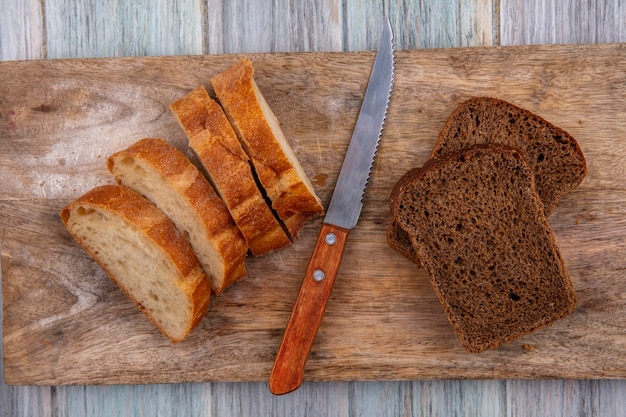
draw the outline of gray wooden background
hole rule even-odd
[[[301,1],[291,0],[136,0],[0,0],[0,62],[7,60],[237,53],[258,52],[354,51],[375,49],[383,16],[389,16],[394,29],[397,49],[472,47],[499,45],[626,42],[626,0],[336,0]],[[198,383],[134,386],[85,386],[29,387],[0,385],[0,416],[266,416],[454,416],[626,416],[626,380],[465,380],[430,380],[425,381],[323,383],[307,383],[295,393],[281,397],[271,396],[265,383]]]

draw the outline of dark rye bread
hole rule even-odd
[[[497,143],[511,146],[520,150],[533,173],[536,190],[545,208],[545,213],[548,217],[557,206],[561,197],[576,188],[586,176],[587,171],[585,158],[576,140],[565,131],[533,113],[503,100],[489,97],[473,97],[460,105],[449,118],[440,134],[431,154],[431,158],[438,158],[476,144],[487,143]]]
[[[436,159],[432,159],[421,168],[409,171],[398,183],[391,194],[390,205],[396,221],[410,237],[418,256],[427,270],[434,289],[463,347],[470,352],[477,353],[497,347],[568,315],[575,309],[576,297],[572,283],[543,210],[543,205],[535,191],[532,172],[520,151],[502,145],[482,144]]]
[[[431,158],[439,158],[447,154],[456,152],[473,145],[483,143],[500,143],[520,149],[533,173],[536,190],[544,206],[546,216],[550,215],[557,206],[561,197],[574,189],[582,182],[587,172],[586,163],[583,153],[575,139],[565,131],[533,113],[503,100],[489,97],[473,97],[460,104],[450,116],[440,134],[431,154]],[[419,265],[420,261],[410,243],[410,239],[393,221],[388,228],[387,239],[389,245]]]

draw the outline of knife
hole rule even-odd
[[[362,207],[362,200],[381,135],[393,82],[393,36],[389,20],[387,19],[373,66],[365,95],[353,134],[315,247],[303,280],[274,363],[269,382],[270,391],[277,395],[288,393],[296,389],[301,385],[306,361],[324,313],[341,261],[349,231],[356,226]]]

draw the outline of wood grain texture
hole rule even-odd
[[[507,393],[505,381],[493,380],[475,380],[469,381],[446,380],[442,381],[416,381],[411,384],[412,402],[412,415],[455,416],[463,415],[480,417],[485,416],[513,416],[506,404]]]
[[[624,177],[626,101],[618,88],[626,82],[624,45],[576,47],[531,47],[405,51],[396,53],[396,83],[383,136],[366,195],[360,224],[353,230],[326,314],[309,358],[305,379],[335,381],[434,378],[614,378],[626,375],[625,364],[613,360],[624,355],[624,283],[618,279],[624,266],[626,187]],[[2,193],[2,218],[5,374],[8,382],[40,384],[130,383],[196,381],[266,381],[320,226],[318,221],[310,223],[294,245],[273,255],[248,261],[249,278],[214,299],[209,315],[183,344],[174,346],[162,338],[71,240],[57,220],[59,208],[86,187],[111,180],[101,168],[106,154],[156,132],[181,147],[185,139],[172,115],[166,112],[167,104],[230,65],[238,56],[55,61],[1,64],[2,78],[15,80],[0,86],[4,132],[0,147],[2,178],[11,178]],[[550,220],[579,296],[579,307],[571,317],[499,349],[478,356],[465,353],[454,336],[424,274],[385,245],[385,231],[389,218],[386,200],[394,183],[407,169],[424,163],[448,114],[461,100],[476,94],[494,95],[528,108],[569,131],[577,138],[588,160],[589,175],[580,188],[566,197]],[[283,124],[284,131],[326,205],[329,200],[355,120],[373,58],[372,52],[347,54],[313,54],[251,55],[259,87]],[[49,95],[45,102],[27,92],[34,79]],[[284,270],[280,279],[267,279]],[[23,78],[6,76],[19,71]],[[117,91],[135,92],[118,96]]]
[[[623,391],[624,380],[586,380],[582,381],[560,380],[525,381],[520,380],[506,382],[507,396],[507,405],[510,415],[525,417],[540,415],[585,416],[608,416],[617,417],[623,415],[625,402]],[[532,397],[537,399],[530,404],[526,399]],[[518,394],[517,396],[507,394],[512,392]],[[534,393],[541,392],[540,396]]]
[[[0,390],[0,398],[2,401],[0,404],[0,410],[3,416],[21,417],[38,416],[49,416],[53,414],[52,397],[52,393],[50,387],[46,386],[29,386],[17,387],[9,386],[5,385]]]
[[[294,416],[298,415],[319,417],[334,416],[347,416],[352,415],[348,404],[349,384],[344,382],[320,383],[304,383],[299,389],[287,395],[277,396],[270,394],[265,383],[239,383],[211,384],[213,391],[212,400],[214,407],[214,414],[226,417],[257,416]]]
[[[207,2],[208,25],[207,53],[213,54],[291,51],[290,52],[331,51],[341,51],[342,15],[343,11],[341,2],[329,0],[310,2],[295,2],[287,0],[273,1],[271,5],[264,1],[252,2],[238,0],[230,1]],[[236,32],[238,36],[228,36]]]
[[[2,13],[0,13],[0,61],[31,59],[39,59],[44,57],[44,41],[45,37],[43,21],[43,13],[40,1],[34,0],[7,0],[2,2]]]
[[[436,48],[493,45],[493,9],[491,1],[414,1],[406,0],[394,2],[368,1],[345,1],[345,39],[343,49],[347,51],[372,50],[377,49],[384,17],[389,16],[394,32],[394,44],[396,49]]]
[[[210,384],[194,384],[185,383],[181,384],[133,385],[97,386],[63,386],[54,388],[55,396],[55,415],[64,416],[93,416],[100,415],[110,417],[143,416],[201,416],[214,415]]]
[[[304,276],[299,292],[297,296],[273,365],[269,380],[269,388],[271,392],[278,395],[288,393],[296,389],[302,384],[305,365],[331,295],[333,286],[338,273],[349,234],[349,230],[333,225],[324,223],[321,228]]]
[[[622,1],[591,1],[580,0],[562,1],[540,0],[527,0],[522,2],[513,0],[500,0],[501,18],[500,38],[503,45],[544,44],[580,44],[626,42],[626,4]]]
[[[442,410],[462,408],[465,416],[496,416],[565,415],[556,405],[567,399],[588,416],[622,416],[626,405],[626,380],[585,380],[501,381],[505,388],[492,381],[470,380],[428,381],[325,383],[306,383],[296,392],[277,401],[268,391],[265,383],[215,383],[144,386],[100,386],[36,387],[10,386],[0,383],[0,415],[34,415],[51,416],[62,415],[91,416],[110,415],[178,415],[202,415],[201,411],[183,414],[188,408],[176,406],[188,402],[194,410],[207,411],[205,415],[298,415],[305,409],[308,415],[365,416],[372,415],[444,415]],[[506,33],[532,34],[533,43],[550,43],[552,39],[568,39],[577,36],[578,28],[603,34],[597,41],[612,42],[625,42],[624,6],[617,0],[600,0],[589,2],[566,0],[557,2],[562,8],[583,9],[580,13],[563,14],[566,20],[558,21],[544,13],[534,18],[524,11],[535,0],[513,1],[508,0],[472,1],[459,0],[458,7],[489,7],[490,11],[476,14],[478,28],[493,25],[493,33],[485,38],[498,45],[502,34],[502,44],[513,44]],[[49,20],[44,26],[31,19],[28,25],[21,23],[25,16],[20,7],[40,9],[46,2],[36,0],[16,1],[0,13],[0,32],[12,31],[18,37],[31,40],[8,44],[0,37],[1,60],[47,57],[44,42],[59,50],[79,49],[73,46],[63,45],[68,40],[61,37],[50,38],[45,32],[62,33],[62,28],[52,28],[52,24],[64,24],[61,19]],[[265,31],[268,27],[253,20],[267,21],[265,15],[248,9],[266,8],[265,2],[248,2],[235,13],[243,14],[253,21],[246,31],[235,25],[223,26],[221,13],[212,13],[232,1],[204,1],[205,30],[203,34],[203,53],[242,52],[209,47],[214,43],[235,45],[244,43],[239,38],[255,38],[248,30],[254,27],[269,45],[283,41],[267,39]],[[378,34],[367,36],[368,42],[362,42],[366,30],[379,31],[377,24],[366,25],[355,20],[347,31],[347,23],[332,30],[332,36],[317,36],[329,44],[319,46],[321,50],[362,50],[372,50],[377,45]],[[392,6],[404,4],[402,11],[393,21],[398,50],[418,47],[417,41],[403,41],[417,38],[416,32],[421,22],[421,14],[408,14],[403,9],[418,9],[424,1],[385,3]],[[83,14],[72,39],[79,44],[89,37],[88,25],[96,16]],[[91,42],[92,49],[73,57],[104,56],[110,45],[104,42]],[[307,25],[314,34],[320,31],[307,13],[301,13],[299,27]],[[457,28],[461,26],[447,22],[459,18],[457,12],[432,23]],[[338,10],[348,10],[360,7],[362,0],[345,0]],[[309,36],[305,31],[290,34],[290,45],[306,44],[298,36]],[[109,32],[119,30],[123,26],[110,19],[103,22]],[[147,414],[153,403],[162,404],[157,413]],[[414,405],[409,414],[403,406],[408,397]],[[446,46],[425,38],[424,43],[435,46]],[[596,8],[599,13],[583,13],[590,8]],[[578,14],[588,20],[571,20]],[[192,25],[180,28],[184,31],[194,30]],[[540,411],[535,404],[549,405]],[[467,33],[473,39],[480,39],[477,34]],[[155,49],[156,56],[166,54]],[[515,44],[521,44],[521,34]],[[133,15],[119,15],[131,19]],[[449,0],[438,0],[448,5]],[[553,30],[547,25],[555,23]]]
[[[64,1],[50,0],[45,2],[46,36],[46,58],[91,57],[115,57],[128,56],[198,54],[203,53],[203,9],[202,2],[191,0],[170,1],[164,0],[150,2],[87,1],[68,2]]]

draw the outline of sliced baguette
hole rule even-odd
[[[576,294],[544,212],[544,206],[535,191],[533,174],[521,152],[502,145],[489,144],[476,146],[436,159],[432,159],[420,169],[411,170],[396,184],[389,202],[396,221],[410,237],[417,254],[427,270],[435,292],[444,307],[450,322],[463,347],[470,352],[476,353],[495,348],[570,314],[576,306]]]
[[[500,143],[520,149],[533,173],[536,190],[544,206],[545,213],[548,217],[557,206],[562,196],[576,188],[587,174],[586,162],[581,149],[576,140],[565,131],[533,113],[503,100],[489,97],[475,97],[467,100],[459,105],[450,116],[440,134],[431,154],[431,158],[438,158],[479,143]],[[416,264],[420,264],[419,258],[411,247],[409,238],[392,221],[387,232],[387,241],[390,246],[406,256]]]
[[[163,139],[155,138],[147,138],[139,141],[129,147],[110,156],[107,162],[108,168],[118,183],[132,189],[147,198],[169,217],[188,240],[199,259],[205,274],[209,277],[214,294],[218,294],[246,275],[245,263],[248,247],[244,239],[223,202],[206,179],[184,154]]]
[[[198,260],[191,247],[168,217],[147,200],[131,190],[122,186],[105,185],[93,189],[61,210],[61,217],[67,229],[77,242],[85,249],[107,274],[165,336],[174,342],[181,342],[201,320],[209,307],[211,290],[209,281],[203,272]]]
[[[211,79],[211,83],[220,102],[251,160],[259,180],[272,203],[272,207],[284,224],[294,240],[306,221],[323,214],[324,210],[322,204],[290,145],[284,135],[279,122],[261,93],[253,77],[254,73],[252,62],[244,59],[233,65],[222,73]]]
[[[188,137],[190,147],[195,151],[208,174],[213,184],[228,208],[236,224],[245,238],[253,256],[260,256],[270,253],[291,243],[289,238],[272,212],[256,182],[252,172],[248,157],[238,140],[226,116],[220,106],[210,98],[204,87],[198,87],[171,105],[171,109]]]

